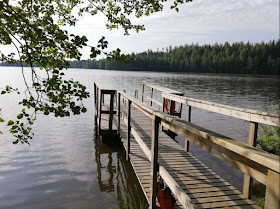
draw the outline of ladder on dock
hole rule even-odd
[[[150,106],[121,91],[114,91],[118,98],[117,109],[117,115],[111,107],[113,99],[110,99],[110,113],[114,115],[112,120],[112,130],[116,130],[122,140],[127,156],[130,161],[144,193],[151,208],[156,208],[157,185],[156,181],[158,172],[171,190],[177,200],[174,208],[247,208],[260,208],[249,198],[251,177],[266,185],[266,192],[265,209],[279,209],[280,194],[279,189],[280,168],[279,157],[257,149],[252,146],[256,137],[257,124],[262,123],[270,125],[279,126],[279,115],[271,114],[227,106],[209,102],[187,98],[173,90],[143,82],[143,89],[142,96],[151,100]],[[191,107],[201,108],[249,121],[248,145],[190,123]],[[193,143],[220,159],[244,173],[244,181],[243,194],[188,152],[188,142]],[[158,105],[164,106],[165,99],[170,100],[170,104],[177,102],[179,109],[175,115],[168,114],[153,108],[152,102],[156,103],[152,93],[154,89],[161,91],[163,104],[157,101]],[[186,142],[183,148],[160,129],[161,126],[183,137]],[[101,89],[95,85],[95,105],[101,107],[102,98]],[[182,120],[180,117],[183,104],[187,105],[187,120]],[[97,117],[99,126],[106,121],[100,113],[100,107]],[[152,87],[151,97],[144,93],[144,86]],[[127,101],[125,106],[122,102],[123,98]]]

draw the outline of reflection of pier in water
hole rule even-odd
[[[118,200],[125,200],[125,193],[130,195],[129,196],[133,201],[137,202],[140,200],[139,198],[142,194],[142,191],[136,178],[132,178],[132,176],[135,176],[134,172],[129,162],[125,160],[123,153],[123,149],[120,144],[116,143],[112,143],[108,144],[104,140],[97,136],[94,138],[95,144],[95,159],[97,166],[97,175],[100,191],[110,193],[115,192]],[[145,198],[144,195],[141,199],[146,199]],[[136,193],[135,190],[140,190]]]

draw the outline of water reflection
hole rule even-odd
[[[129,201],[136,205],[146,203],[146,201],[136,177],[134,173],[133,169],[130,164],[125,158],[124,151],[119,139],[115,138],[104,138],[97,136],[94,138],[95,144],[95,159],[97,167],[97,176],[99,188],[101,192],[112,193],[116,199],[116,203],[124,201],[124,202]],[[116,208],[120,206],[117,203]]]

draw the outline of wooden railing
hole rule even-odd
[[[166,93],[175,95],[179,95],[183,96],[184,94],[185,93],[181,92],[164,87],[149,83],[143,81],[142,84],[142,102],[144,102],[144,98],[145,98],[150,101],[150,106],[153,107],[153,103],[154,103],[161,107],[161,108],[164,113],[165,100],[159,101],[154,98],[154,90],[156,90],[160,92],[160,94]],[[173,110],[175,106],[175,102],[173,101],[174,102],[170,102],[168,106],[169,112],[169,114],[174,115],[181,117],[182,107],[180,104],[179,111],[177,112],[173,112]],[[150,95],[146,94],[148,93],[145,94],[145,87],[151,88],[150,89]]]
[[[95,109],[96,113],[94,114],[98,117],[94,119],[96,120],[95,121],[95,125],[98,122],[98,133],[100,134],[101,122],[101,114],[109,114],[109,124],[108,131],[111,132],[112,132],[113,119],[113,115],[116,114],[116,111],[114,111],[114,100],[116,92],[115,90],[109,90],[100,88],[98,84],[95,81],[94,84],[94,93]],[[109,110],[102,110],[102,104],[104,104],[104,96],[107,95],[105,94],[110,95],[110,101]],[[97,118],[98,118],[98,120],[97,122]]]
[[[187,121],[190,122],[191,114],[191,108],[194,107],[221,114],[237,118],[243,120],[248,121],[248,142],[247,140],[248,145],[255,147],[256,145],[258,126],[259,123],[267,125],[279,126],[279,115],[265,112],[261,112],[253,110],[243,108],[239,108],[206,101],[175,95],[163,93],[162,97],[182,104],[187,105]],[[243,189],[243,197],[250,198],[251,194],[251,190],[252,180],[249,175],[245,174],[244,176]],[[185,137],[185,150],[188,151],[189,147],[189,142]]]
[[[279,164],[280,158],[278,156],[268,153],[232,139],[213,132],[171,115],[158,111],[123,92],[118,91],[118,131],[120,131],[120,122],[121,116],[120,112],[121,98],[122,97],[128,101],[128,105],[127,118],[123,118],[127,126],[127,154],[129,157],[130,149],[130,133],[132,134],[149,160],[151,161],[151,191],[150,208],[155,208],[156,186],[156,182],[157,170],[177,198],[180,201],[184,208],[195,208],[190,199],[166,170],[163,166],[158,165],[158,133],[160,125],[174,132],[205,150],[232,166],[238,169],[247,175],[266,185],[266,193],[265,208],[270,209],[279,209],[280,193],[279,194],[280,162]],[[152,119],[153,123],[152,142],[151,151],[146,145],[131,124],[131,105]],[[166,97],[182,102],[181,97],[176,97],[173,95],[163,95]]]

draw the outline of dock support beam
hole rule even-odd
[[[257,133],[258,127],[258,123],[253,122],[249,122],[248,127],[248,145],[255,147],[256,145]],[[244,174],[243,189],[243,197],[246,198],[250,199],[251,197],[251,188],[253,183],[253,179],[247,174]]]
[[[150,209],[155,209],[156,207],[156,203],[157,185],[157,181],[158,163],[158,141],[159,127],[160,119],[158,116],[154,115],[153,114],[152,127],[152,135],[151,160],[151,182],[150,186],[151,190],[150,203]]]

